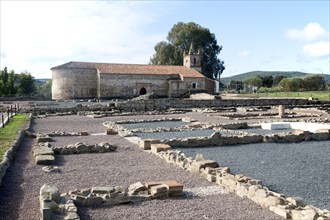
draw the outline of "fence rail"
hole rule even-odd
[[[17,114],[17,113],[19,109],[19,104],[12,106],[14,105],[11,105],[7,107],[7,111],[5,112],[0,112],[0,128],[4,128],[10,121],[10,118]]]

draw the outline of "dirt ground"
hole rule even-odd
[[[174,179],[183,184],[186,189],[216,185],[200,177],[187,171],[182,170],[140,149],[134,144],[119,135],[93,135],[76,137],[57,137],[50,143],[54,146],[63,146],[80,142],[85,142],[89,144],[94,144],[105,142],[119,146],[117,152],[101,154],[60,155],[56,156],[55,165],[61,169],[61,173],[43,173],[41,165],[36,165],[32,154],[33,145],[36,144],[35,139],[26,137],[18,151],[14,162],[7,172],[0,188],[0,220],[23,219],[40,219],[38,195],[42,185],[47,183],[58,187],[62,194],[71,190],[97,186],[127,186],[138,181],[144,182],[146,181]],[[78,208],[78,213],[81,219],[283,219],[267,209],[262,208],[251,200],[241,198],[231,193],[223,193],[214,195],[186,197],[162,200],[154,200],[140,203],[108,207]],[[59,116],[33,119],[31,125],[31,132],[48,133],[54,131],[78,132],[85,131],[92,133],[104,132],[105,128],[101,123],[111,121],[148,118],[181,117],[190,117],[204,123],[226,123],[236,121],[236,119],[219,116],[219,113],[208,113],[192,112],[187,114],[175,115],[159,115],[123,116],[96,118],[75,115],[69,116]],[[279,120],[275,117],[261,118],[252,117],[247,119],[243,119],[238,121],[246,121],[252,124],[265,120]],[[330,116],[314,110],[310,110],[319,114],[319,118],[326,118]]]

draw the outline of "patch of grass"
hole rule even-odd
[[[266,93],[248,94],[242,94],[242,96],[251,97],[265,97],[284,98],[309,98],[311,97],[316,98],[319,100],[330,100],[330,91],[305,91],[303,92],[278,92]]]
[[[2,161],[4,153],[7,151],[17,137],[19,130],[26,127],[29,121],[29,116],[26,114],[18,114],[11,118],[10,117],[10,121],[4,128],[0,128],[0,161]]]

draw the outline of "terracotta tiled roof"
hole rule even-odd
[[[162,75],[179,74],[185,77],[204,77],[202,74],[195,70],[184,66],[176,66],[154,65],[132,64],[123,64],[101,63],[79,62],[70,62],[62,65],[56,66],[50,69],[69,68],[80,68],[97,69],[100,73],[119,74],[147,74],[158,75],[158,74]]]

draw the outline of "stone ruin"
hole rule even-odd
[[[215,161],[205,159],[200,155],[195,158],[187,157],[180,151],[171,150],[172,147],[183,146],[205,146],[227,144],[244,144],[260,142],[296,142],[314,140],[330,140],[330,130],[325,130],[313,132],[295,130],[281,134],[259,135],[253,135],[244,134],[227,137],[221,135],[216,130],[235,129],[249,126],[243,123],[233,123],[218,125],[211,125],[195,123],[187,117],[181,121],[192,122],[189,126],[174,128],[178,131],[188,129],[203,129],[207,128],[214,129],[215,133],[209,137],[199,138],[187,138],[172,140],[140,140],[139,147],[181,168],[199,175],[244,198],[248,198],[266,208],[287,219],[330,219],[330,210],[322,210],[307,204],[300,198],[293,198],[274,192],[263,186],[261,181],[243,175],[231,173],[229,167],[222,167]],[[76,206],[112,205],[136,202],[182,195],[183,185],[173,181],[150,182],[144,183],[139,182],[126,187],[92,187],[88,189],[76,190],[61,194],[55,186],[45,185],[40,189],[40,210],[42,214],[42,219],[79,219]],[[216,108],[225,108],[235,112],[235,108],[227,106],[236,106],[233,101],[215,100],[196,103],[195,109],[187,110],[187,106],[192,106],[193,102],[172,100],[168,101],[135,100],[131,102],[124,102],[114,106],[101,106],[89,108],[81,106],[67,110],[59,109],[49,111],[44,109],[34,108],[34,117],[43,117],[76,114],[85,115],[95,118],[108,116],[140,114],[144,112],[148,114],[160,114],[152,111],[160,111],[161,114],[182,113],[189,111],[200,111],[201,106],[206,107],[202,112],[217,112]],[[52,136],[75,136],[90,135],[86,132],[71,133],[61,132],[54,132],[47,134],[34,134],[26,131],[26,135],[37,138],[38,145],[34,146],[33,153],[37,164],[48,165],[42,168],[45,172],[60,172],[58,167],[53,166],[54,154],[102,153],[116,151],[116,147],[106,143],[91,145],[80,143],[63,147],[51,147]],[[286,100],[279,106],[278,113],[264,113],[240,115],[235,113],[228,114],[219,114],[219,117],[226,117],[236,120],[259,116],[274,116],[278,118],[291,118],[288,108],[290,100]],[[119,134],[123,136],[131,136],[135,131],[123,130],[120,126],[121,122],[106,124],[106,134]],[[13,157],[14,153],[10,151],[5,154],[4,160],[0,163],[1,179],[4,175],[5,171]],[[262,102],[263,107],[272,101],[258,100],[260,101],[242,101],[241,105],[249,105],[249,102],[253,102],[252,106],[256,106]],[[170,129],[147,130],[147,132],[161,132],[172,131]],[[292,100],[298,105],[308,105],[308,101],[302,101]],[[320,110],[329,112],[328,108],[316,107]],[[251,108],[248,112],[259,111],[260,109]],[[171,188],[170,183],[174,183],[177,187]],[[172,111],[168,106],[177,106]],[[317,121],[322,119],[311,119]]]
[[[75,220],[80,218],[77,213],[77,206],[91,207],[104,206],[111,206],[130,203],[142,202],[154,199],[165,199],[169,197],[183,196],[183,185],[174,180],[166,180],[164,181],[152,181],[144,183],[139,182],[132,184],[128,187],[119,186],[111,187],[94,187],[78,190],[78,189],[65,193],[60,194],[60,193],[57,187],[45,184],[41,187],[39,199],[40,205],[41,219],[45,220],[62,219]]]
[[[202,176],[211,182],[213,182],[226,189],[230,192],[234,193],[243,198],[248,198],[261,206],[270,210],[286,219],[298,220],[305,219],[313,219],[322,220],[330,218],[330,211],[325,209],[320,209],[311,205],[307,205],[300,197],[289,197],[273,191],[262,185],[262,181],[254,179],[250,177],[239,174],[232,174],[229,167],[219,167],[219,164],[215,161],[204,159],[203,155],[196,155],[196,158],[187,157],[180,151],[171,149],[169,145],[165,146],[165,144],[151,144],[142,140],[140,147],[146,149],[145,144],[150,146],[150,150],[147,151],[165,160],[165,161],[183,169]]]

